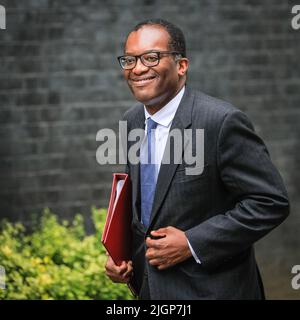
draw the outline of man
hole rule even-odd
[[[175,25],[163,20],[150,20],[137,25],[127,37],[124,55],[119,58],[127,82],[134,96],[140,103],[125,114],[129,131],[138,128],[145,129],[146,134],[140,150],[140,160],[144,159],[154,151],[155,165],[143,161],[139,164],[128,163],[127,169],[132,183],[132,260],[117,267],[109,256],[106,266],[106,273],[115,282],[131,282],[138,292],[140,299],[264,299],[264,292],[254,255],[253,244],[282,222],[290,212],[287,194],[281,178],[271,161],[264,143],[257,135],[246,115],[228,103],[185,87],[189,62],[186,56],[184,35]],[[200,175],[187,175],[187,162],[169,163],[162,162],[169,131],[179,129],[181,133],[186,129],[204,129],[204,167]],[[197,147],[194,142],[192,148],[195,153]],[[132,142],[128,141],[129,149]]]

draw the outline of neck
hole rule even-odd
[[[156,101],[154,101],[150,104],[145,105],[147,112],[152,115],[159,111],[160,110],[170,101],[178,94],[185,84],[184,82],[183,84],[181,84],[175,92],[170,96],[166,94],[158,98],[160,102]]]

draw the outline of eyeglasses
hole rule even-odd
[[[133,69],[136,65],[138,57],[143,64],[143,65],[149,67],[153,67],[159,64],[161,57],[161,55],[169,55],[167,54],[176,55],[181,55],[180,52],[174,51],[150,51],[152,52],[147,52],[143,54],[139,55],[126,55],[120,56],[117,58],[121,67],[126,70],[128,70]]]

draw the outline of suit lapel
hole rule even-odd
[[[150,220],[149,229],[152,223],[160,208],[169,188],[178,164],[174,163],[173,158],[174,153],[171,148],[170,156],[171,164],[164,164],[164,161],[162,161],[157,182],[152,211]],[[184,95],[180,103],[174,118],[171,126],[170,131],[176,128],[183,132],[184,129],[188,127],[191,123],[192,110],[194,98],[192,91],[186,87]],[[167,156],[165,151],[163,159]]]
[[[130,172],[132,184],[132,190],[133,212],[134,218],[138,221],[140,221],[139,213],[140,209],[140,165],[139,163],[137,164],[131,164],[130,167]],[[143,105],[140,105],[140,107],[137,113],[130,129],[130,130],[135,129],[144,129],[145,125],[145,117]],[[133,142],[128,141],[128,150],[134,143],[135,145],[135,141]],[[139,155],[139,151],[141,150],[138,150],[138,157]]]

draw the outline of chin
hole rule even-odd
[[[132,92],[137,101],[138,101],[146,105],[147,104],[151,103],[155,98],[155,96],[148,93],[146,88],[143,90],[138,90],[136,89],[132,90]]]
[[[150,98],[145,97],[135,96],[136,100],[143,104],[147,106],[151,105],[151,103],[152,99]]]

